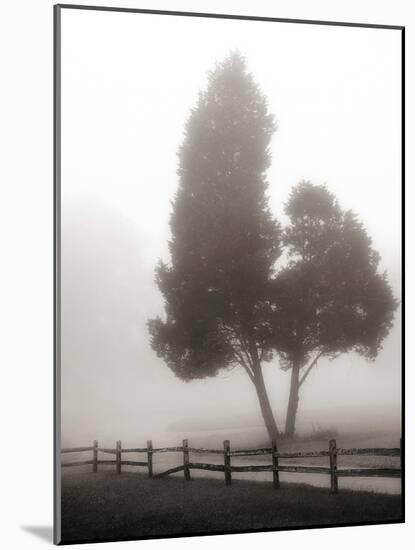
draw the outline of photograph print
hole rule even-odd
[[[403,522],[403,449],[402,269],[403,33],[402,27],[58,5],[54,7],[55,72],[55,543],[59,544]]]

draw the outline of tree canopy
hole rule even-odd
[[[393,295],[386,273],[379,272],[380,255],[372,248],[372,242],[363,225],[352,211],[343,211],[335,198],[324,186],[303,182],[293,189],[284,210],[290,221],[283,234],[283,244],[288,257],[287,265],[281,269],[274,281],[274,342],[283,368],[293,369],[291,383],[292,401],[287,413],[286,433],[292,435],[298,398],[298,389],[319,358],[323,356],[333,358],[342,353],[354,351],[368,359],[375,358],[391,328],[397,303]],[[301,380],[298,371],[308,364]]]
[[[275,440],[279,434],[263,379],[262,365],[277,352],[282,368],[292,370],[285,433],[288,437],[294,434],[300,387],[321,356],[333,358],[339,354],[354,351],[369,359],[375,358],[391,328],[397,304],[385,273],[378,272],[380,259],[363,225],[352,211],[342,210],[335,197],[323,186],[304,181],[294,187],[284,210],[289,222],[283,231],[268,207],[266,171],[270,164],[270,142],[276,127],[274,116],[268,112],[267,101],[247,70],[244,58],[237,52],[233,52],[209,74],[206,90],[201,92],[186,124],[184,140],[179,150],[178,189],[173,202],[170,222],[169,263],[160,262],[156,270],[156,282],[165,300],[165,317],[148,321],[152,347],[180,379],[187,381],[214,376],[221,370],[241,366],[255,387],[263,416],[270,438]]]
[[[179,152],[179,187],[174,200],[171,218],[170,263],[160,263],[156,272],[156,281],[165,299],[166,320],[156,319],[149,322],[152,346],[174,372],[184,380],[215,376],[220,369],[241,365],[255,384],[270,435],[274,438],[277,433],[262,378],[261,361],[270,357],[271,307],[269,300],[269,286],[275,263],[280,253],[280,227],[271,215],[266,194],[267,184],[265,173],[270,163],[269,145],[276,126],[274,118],[268,111],[266,100],[246,68],[245,59],[235,51],[209,74],[207,90],[200,93],[196,108],[192,110],[186,126],[185,137]]]

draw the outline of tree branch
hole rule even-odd
[[[241,336],[239,338],[244,355],[251,370],[254,371],[254,367],[252,359],[249,352],[249,346],[245,339]]]
[[[254,381],[254,378],[253,373],[250,368],[245,361],[242,355],[236,351],[234,351],[234,354],[236,358],[239,363],[246,371],[251,381]]]
[[[246,371],[251,381],[254,382],[254,376],[252,372],[248,366],[244,363],[242,364]]]
[[[254,382],[254,373],[253,364],[250,356],[247,349],[247,345],[242,336],[236,334],[233,328],[223,324],[221,328],[224,332],[234,340],[232,344],[233,350],[233,355],[235,359],[246,371],[251,381]]]
[[[323,355],[323,351],[321,351],[310,364],[306,371],[301,378],[299,382],[299,388],[302,385],[312,369],[317,363],[319,358]]]

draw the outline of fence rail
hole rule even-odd
[[[147,441],[147,447],[139,448],[122,448],[121,441],[117,441],[115,449],[99,447],[98,441],[94,441],[92,446],[74,447],[61,449],[61,454],[87,452],[92,451],[92,460],[63,462],[61,467],[70,467],[86,465],[92,465],[93,472],[98,472],[98,465],[115,465],[117,473],[121,473],[123,466],[134,466],[147,468],[148,478],[160,478],[183,470],[186,482],[191,480],[190,470],[194,469],[223,472],[225,476],[225,484],[232,485],[232,472],[273,472],[273,488],[279,488],[279,472],[325,474],[330,476],[330,489],[332,493],[338,493],[338,477],[401,477],[402,456],[401,448],[337,448],[335,439],[329,441],[328,450],[299,452],[278,452],[276,444],[271,447],[252,449],[231,449],[229,440],[223,441],[223,449],[210,449],[189,447],[187,438],[181,446],[153,448],[152,441]],[[364,468],[338,468],[337,459],[338,455],[351,456],[371,456],[400,457],[400,468],[380,468],[376,467]],[[166,452],[183,453],[183,464],[156,474],[153,473],[153,454]],[[232,465],[231,461],[232,457],[266,456],[271,454],[272,464],[245,465],[241,466]],[[305,459],[319,457],[329,457],[329,465],[325,466],[289,464],[280,464],[278,459]],[[223,456],[223,464],[214,464],[202,462],[190,462],[190,454],[215,454]],[[147,453],[147,461],[122,460],[122,453]],[[102,460],[98,459],[98,453],[115,454],[115,460]]]

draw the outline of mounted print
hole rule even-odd
[[[402,329],[403,80],[404,28],[394,26],[66,5],[56,5],[55,18],[55,542],[59,544],[403,522],[404,463]]]

